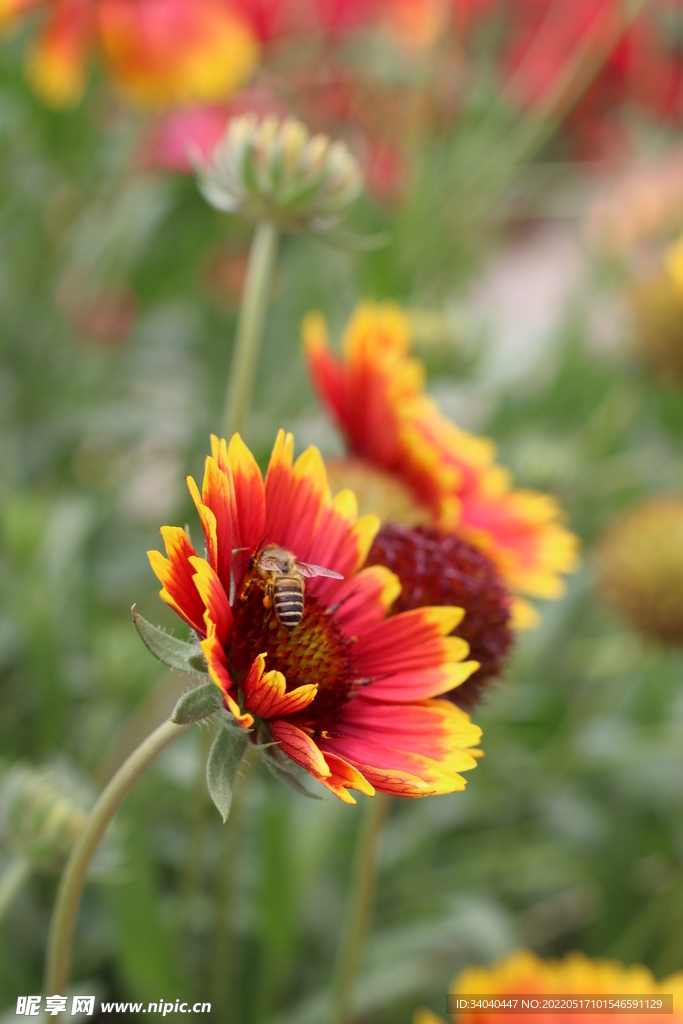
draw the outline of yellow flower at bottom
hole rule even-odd
[[[449,994],[453,1019],[463,1024],[499,1024],[505,1015],[478,1009],[456,1009],[454,1001],[470,996],[504,997],[525,995],[584,996],[656,996],[673,995],[673,1017],[667,1014],[666,1019],[673,1024],[683,1022],[683,972],[658,982],[646,967],[637,965],[627,967],[616,961],[589,958],[581,952],[570,953],[561,960],[544,960],[529,950],[519,950],[488,968],[469,966],[452,983]],[[557,1014],[543,1015],[542,1020],[563,1021],[567,1024],[597,1024],[605,1021],[605,1012],[592,1014],[578,1009],[576,1014],[566,1011]],[[413,1017],[414,1024],[443,1024],[431,1011],[418,1010]],[[522,1012],[510,1015],[510,1019],[521,1024],[538,1020],[539,1014]],[[634,1023],[653,1019],[653,1014],[629,1012],[628,1020]]]

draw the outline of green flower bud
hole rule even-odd
[[[0,780],[0,840],[17,854],[22,855],[35,867],[47,870],[60,870],[74,843],[84,828],[87,817],[88,794],[65,773],[53,768],[37,768],[21,763],[11,767]]]
[[[683,497],[671,496],[658,498],[637,504],[620,515],[611,523],[596,548],[594,561],[597,572],[599,594],[610,607],[643,636],[669,644],[683,644]]]
[[[225,212],[238,213],[254,221],[272,221],[285,230],[295,231],[306,230],[319,235],[337,226],[362,190],[362,175],[357,162],[343,143],[331,141],[326,135],[312,135],[301,122],[288,118],[283,121],[271,114],[259,121],[254,114],[246,114],[230,121],[224,134],[206,165],[199,168],[199,187],[208,203]]]

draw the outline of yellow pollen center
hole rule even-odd
[[[316,684],[320,689],[310,706],[287,719],[314,735],[334,729],[334,722],[357,682],[353,675],[350,653],[351,642],[339,630],[327,610],[312,596],[304,594],[304,613],[301,621],[291,632],[279,622],[274,609],[266,609],[263,604],[264,591],[259,586],[253,586],[245,602],[236,606],[234,628],[228,658],[231,675],[238,686],[242,684],[255,658],[262,653],[267,653],[266,670],[278,670],[285,676],[287,692],[305,684]]]

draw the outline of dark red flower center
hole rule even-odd
[[[412,529],[389,523],[382,527],[376,538],[366,564],[381,564],[394,571],[400,580],[403,590],[391,609],[395,613],[431,605],[449,605],[465,608],[465,616],[453,633],[462,637],[470,643],[470,657],[480,663],[480,668],[464,683],[446,696],[459,706],[469,709],[480,700],[485,684],[501,673],[513,643],[513,633],[510,627],[510,595],[502,583],[494,564],[477,548],[453,534],[445,534],[432,527],[418,526]]]
[[[279,622],[274,611],[263,606],[263,590],[254,585],[244,602],[236,605],[233,634],[228,656],[231,674],[238,686],[242,684],[255,658],[262,653],[267,653],[265,671],[278,670],[285,676],[287,692],[305,684],[318,684],[317,696],[307,708],[289,718],[294,724],[313,733],[334,731],[334,725],[344,705],[357,685],[350,656],[351,641],[343,635],[326,607],[320,604],[315,597],[305,594],[303,618],[291,632]]]

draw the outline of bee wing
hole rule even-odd
[[[343,575],[333,570],[318,565],[297,561],[295,566],[301,574],[306,577],[314,577],[319,576],[337,579],[344,579]]]
[[[258,560],[257,564],[261,568],[267,571],[278,571],[279,567],[276,559],[266,555],[262,555]]]

